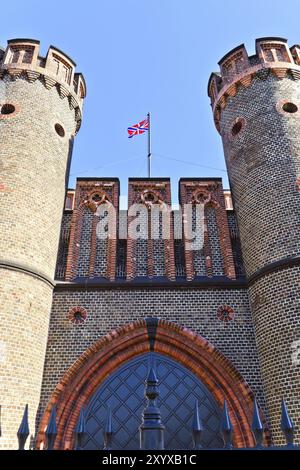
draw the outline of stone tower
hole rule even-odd
[[[299,433],[300,397],[299,353],[300,343],[300,195],[299,187],[300,159],[300,46],[288,47],[286,39],[269,37],[256,40],[256,55],[248,56],[244,45],[238,46],[219,61],[220,73],[212,73],[208,87],[216,126],[222,138],[235,208],[237,214],[249,291],[268,414],[275,443],[281,443],[280,420],[280,399],[285,398]]]
[[[39,41],[25,39],[9,40],[6,50],[0,49],[0,296],[1,302],[0,325],[0,356],[1,370],[0,393],[2,409],[2,436],[0,443],[0,448],[16,448],[16,435],[25,405],[29,403],[29,423],[31,435],[35,434],[35,420],[39,402],[52,297],[60,227],[72,150],[73,139],[80,127],[83,100],[85,96],[85,83],[82,75],[75,72],[75,64],[67,55],[53,47],[49,48],[46,58],[39,56]]]

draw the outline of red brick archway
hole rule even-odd
[[[73,435],[81,407],[86,405],[100,384],[114,371],[122,364],[136,356],[150,351],[149,339],[145,320],[140,320],[112,331],[100,339],[84,352],[65,374],[55,389],[42,419],[37,439],[37,448],[43,448],[44,433],[53,405],[57,406],[58,433],[56,441],[56,449],[71,449],[73,445]],[[173,358],[191,371],[203,382],[213,395],[219,406],[223,406],[224,397],[227,401],[234,430],[234,447],[249,447],[255,445],[251,431],[251,422],[253,406],[253,395],[249,387],[229,360],[224,357],[217,349],[201,336],[179,325],[163,320],[158,320],[154,351]]]

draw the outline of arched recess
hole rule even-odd
[[[43,448],[44,434],[53,406],[57,406],[57,415],[58,433],[55,445],[56,449],[72,449],[74,431],[78,420],[81,407],[87,405],[101,383],[121,365],[139,355],[154,351],[171,358],[184,366],[196,376],[204,384],[214,397],[221,409],[226,398],[234,431],[234,447],[252,447],[254,442],[251,430],[251,424],[253,408],[253,394],[248,385],[229,360],[204,338],[182,326],[160,319],[158,320],[154,330],[150,331],[144,318],[114,330],[102,337],[81,355],[65,374],[54,390],[42,419],[37,438],[37,448]]]
[[[70,281],[74,279],[78,276],[81,277],[78,273],[78,269],[80,254],[81,240],[82,232],[84,228],[84,214],[96,214],[99,206],[103,204],[107,204],[113,209],[116,205],[112,197],[108,195],[106,191],[98,188],[91,191],[81,199],[78,205],[73,212],[71,223],[69,245],[66,266],[66,280]],[[106,272],[104,276],[110,280],[115,280],[115,262],[111,262],[111,257],[115,255],[116,251],[116,238],[112,232],[111,236],[104,240],[106,248],[105,249],[108,259],[106,263]],[[94,274],[97,243],[97,232],[96,228],[99,221],[97,217],[93,217],[91,222],[90,245],[90,250],[87,263],[88,262],[89,266],[87,270],[91,278]],[[96,195],[100,198],[97,201],[93,199]]]

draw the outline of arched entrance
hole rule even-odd
[[[159,385],[159,396],[158,403],[162,416],[162,421],[166,428],[165,433],[165,449],[188,449],[192,447],[192,425],[195,403],[198,399],[201,419],[204,429],[202,441],[205,448],[215,448],[222,447],[222,440],[219,432],[220,410],[213,396],[200,380],[185,367],[172,359],[157,353],[147,353],[129,361],[118,369],[100,385],[91,400],[86,411],[87,432],[88,436],[84,443],[83,448],[87,450],[103,450],[103,435],[108,407],[111,408],[114,434],[112,445],[112,449],[139,449],[139,427],[141,423],[142,412],[146,404],[144,396],[144,384],[150,364],[154,362]]]
[[[230,415],[234,430],[233,442],[235,447],[250,447],[254,445],[251,427],[253,404],[253,395],[248,385],[229,360],[225,357],[210,343],[204,338],[182,326],[160,319],[142,319],[114,330],[101,338],[80,356],[65,374],[57,385],[52,395],[42,419],[37,439],[37,448],[41,448],[44,441],[44,433],[54,404],[57,408],[57,416],[58,432],[55,444],[56,449],[72,449],[74,445],[74,432],[82,406],[88,408],[103,385],[124,368],[130,365],[131,361],[142,360],[142,357],[150,353],[155,353],[165,358],[165,364],[175,363],[183,368],[188,376],[192,373],[200,388],[204,387],[209,392],[212,402],[216,403],[220,411],[226,398]],[[139,386],[143,386],[144,376],[141,381]],[[161,394],[163,385],[159,387]]]

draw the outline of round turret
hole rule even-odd
[[[299,344],[300,320],[299,310],[300,278],[300,192],[297,186],[300,170],[300,46],[288,47],[286,40],[281,38],[261,38],[256,41],[256,54],[249,57],[243,44],[232,50],[219,62],[220,72],[211,75],[208,87],[216,126],[222,138],[234,204],[238,220],[245,266],[249,284],[250,296],[268,412],[275,443],[283,442],[280,432],[280,400],[285,398],[295,419],[300,416],[300,384],[296,349]]]
[[[39,56],[39,41],[27,39],[9,40],[6,50],[0,50],[0,240],[0,296],[1,300],[0,343],[1,380],[0,389],[2,412],[2,437],[0,441],[0,448],[16,448],[16,435],[25,405],[29,403],[30,433],[35,435],[35,420],[38,407],[43,370],[58,244],[66,187],[71,159],[74,136],[80,128],[83,102],[86,92],[83,76],[75,72],[75,63],[65,54],[51,46],[45,58]]]

